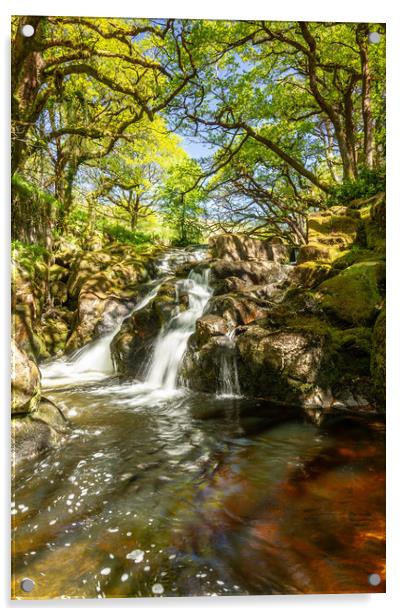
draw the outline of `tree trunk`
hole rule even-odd
[[[21,17],[18,22],[18,26],[12,45],[12,63],[11,86],[12,102],[11,106],[12,124],[11,169],[12,174],[22,166],[24,158],[24,153],[27,147],[27,134],[32,124],[37,118],[41,109],[35,105],[37,96],[41,86],[44,63],[39,47],[39,41],[41,37],[42,24],[46,18],[34,16],[32,17]],[[33,25],[35,32],[30,39],[22,35],[22,27],[27,24]]]
[[[372,78],[369,61],[368,52],[368,44],[369,28],[368,24],[358,24],[356,32],[356,40],[359,48],[362,74],[362,114],[364,130],[364,161],[366,166],[371,170],[374,165],[374,153],[375,149],[374,136],[374,122],[372,113],[371,98],[371,86]]]
[[[131,231],[135,232],[137,227],[139,211],[140,201],[139,195],[136,195],[133,208],[131,210],[131,217],[130,221]],[[132,196],[130,193],[130,203],[132,199]]]

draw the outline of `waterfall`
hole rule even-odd
[[[130,313],[125,317],[120,318],[112,330],[98,339],[87,344],[73,353],[70,357],[58,359],[47,364],[43,364],[40,368],[42,377],[42,385],[46,387],[58,385],[65,385],[73,382],[82,382],[99,380],[111,375],[114,371],[110,348],[112,340],[119,330],[124,319],[143,308],[156,296],[160,286],[162,284],[159,280],[146,295],[138,302]]]
[[[177,312],[171,319],[167,326],[159,335],[156,342],[149,370],[146,379],[148,385],[155,388],[173,389],[177,387],[178,374],[187,345],[188,339],[195,330],[197,319],[202,316],[205,307],[212,293],[209,284],[209,269],[199,273],[192,270],[187,279],[177,282],[176,287],[177,298],[179,298],[181,289],[188,293],[189,303],[188,309],[182,312]]]
[[[236,358],[234,336],[235,330],[234,328],[230,333],[225,336],[225,343],[222,349],[221,360],[219,374],[219,389],[218,396],[232,398],[241,396],[240,386],[238,377],[237,360]]]

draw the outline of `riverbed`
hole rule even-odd
[[[189,277],[189,309],[173,316],[167,328],[158,336],[145,380],[124,380],[114,373],[108,348],[114,332],[75,355],[43,367],[44,395],[58,405],[71,425],[62,446],[16,466],[12,497],[14,594],[19,598],[80,598],[217,595],[385,592],[385,422],[375,416],[324,413],[312,419],[300,410],[242,398],[232,374],[225,374],[224,390],[213,395],[192,392],[179,382],[180,363],[187,341],[208,300],[208,277]],[[29,577],[36,584],[28,596],[19,589],[20,580]],[[154,297],[158,279],[145,292],[138,309]],[[371,574],[378,574],[377,585],[370,584]]]

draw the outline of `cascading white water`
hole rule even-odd
[[[235,344],[234,339],[235,329],[225,336],[225,345],[222,349],[221,361],[219,375],[219,397],[226,397],[231,398],[236,397],[240,397],[241,393],[238,375],[237,361],[235,351]]]
[[[74,353],[68,358],[61,358],[40,367],[43,387],[62,385],[73,383],[99,380],[114,373],[114,368],[111,355],[110,345],[114,337],[119,330],[124,319],[143,308],[157,295],[161,282],[157,283],[144,298],[137,303],[129,315],[118,320],[115,327],[109,332],[97,340],[89,343]]]
[[[209,284],[209,270],[205,269],[201,274],[191,270],[188,278],[177,283],[176,288],[178,297],[182,289],[188,293],[189,305],[187,310],[179,312],[172,317],[165,330],[160,333],[155,345],[150,367],[147,375],[146,382],[151,388],[176,389],[179,371],[189,338],[195,329],[197,319],[202,316],[205,307],[212,294]]]

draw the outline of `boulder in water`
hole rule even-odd
[[[19,349],[15,342],[12,340],[11,351],[12,366],[11,379],[12,394],[11,399],[11,413],[29,413],[35,410],[38,406],[41,394],[40,381],[40,374],[35,362],[27,356],[23,350]]]
[[[78,305],[76,317],[76,325],[66,345],[66,351],[70,352],[86,344],[98,336],[103,334],[112,329],[116,320],[129,314],[138,299],[139,285],[149,280],[149,272],[145,263],[139,260],[116,263],[82,282],[78,296]],[[73,286],[78,284],[79,278],[77,278]]]
[[[51,448],[61,446],[69,429],[68,423],[57,406],[47,399],[42,398],[36,410],[29,414],[15,416],[12,421],[12,434],[11,447],[13,462],[15,464],[27,459],[33,458]]]
[[[202,346],[204,344],[209,341],[210,338],[214,336],[219,336],[226,335],[229,330],[228,325],[226,321],[223,317],[211,314],[207,314],[197,320],[196,325],[196,339],[198,344]]]

